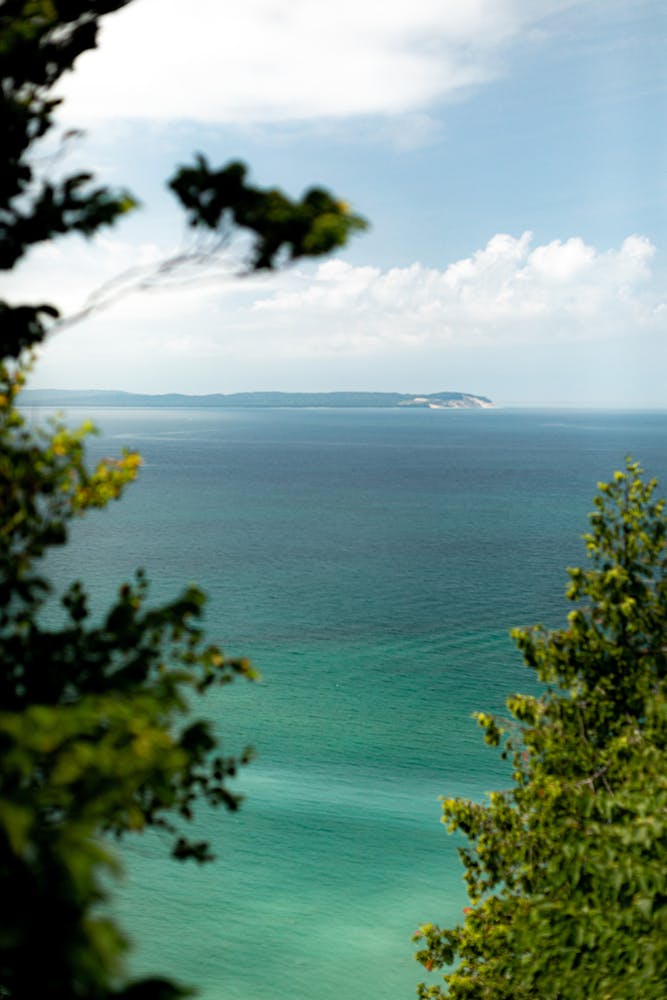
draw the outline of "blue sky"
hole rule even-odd
[[[50,298],[70,314],[80,309],[88,293],[128,267],[147,267],[183,244],[183,219],[163,184],[175,165],[200,149],[216,164],[238,157],[250,163],[254,179],[298,194],[311,183],[326,184],[368,218],[372,228],[333,259],[299,266],[270,278],[234,280],[229,268],[201,280],[149,293],[128,293],[113,305],[55,335],[44,349],[31,383],[35,386],[193,392],[364,389],[430,392],[445,389],[479,392],[502,404],[667,405],[667,58],[667,6],[660,0],[342,0],[189,0],[138,0],[107,19],[98,52],[86,54],[63,86],[63,127],[85,126],[87,138],[71,147],[65,166],[94,166],[101,180],[129,185],[142,201],[142,210],[90,244],[75,237],[35,250],[11,281],[15,297]]]

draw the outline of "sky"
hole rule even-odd
[[[265,390],[304,391],[367,390],[425,393],[447,390],[482,394],[503,405],[667,406],[667,5],[661,0],[233,0],[136,0],[104,20],[98,50],[81,55],[74,72],[60,82],[62,130],[85,129],[84,137],[39,151],[46,171],[93,168],[99,181],[131,188],[142,208],[91,241],[73,236],[35,248],[1,290],[16,301],[54,301],[66,316],[76,316],[95,292],[103,305],[49,337],[31,379],[32,387],[199,393]],[[238,254],[219,266],[189,274],[149,292],[135,290],[136,278],[189,243],[183,216],[164,181],[198,150],[216,167],[236,158],[248,163],[253,181],[299,195],[313,183],[329,188],[369,220],[370,228],[335,255],[262,277],[236,277]],[[123,294],[113,299],[101,289],[119,275]]]

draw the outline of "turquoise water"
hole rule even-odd
[[[532,684],[506,633],[514,625],[563,621],[565,567],[584,560],[583,533],[597,479],[608,478],[629,451],[667,484],[667,414],[552,411],[250,410],[108,410],[90,413],[104,433],[92,446],[97,455],[117,452],[123,444],[138,448],[146,460],[139,479],[121,503],[78,524],[72,546],[52,559],[52,571],[64,580],[80,576],[89,581],[101,606],[115,585],[140,564],[146,567],[157,599],[172,596],[183,582],[196,580],[209,592],[208,628],[228,653],[249,655],[264,674],[258,685],[236,685],[215,695],[209,705],[230,752],[253,743],[259,756],[237,781],[247,798],[239,814],[202,814],[197,829],[212,840],[219,861],[203,868],[169,862],[159,837],[139,837],[127,848],[118,910],[135,940],[134,970],[169,975],[199,986],[204,999],[351,1000],[373,993],[389,1000],[412,996],[423,970],[413,962],[410,935],[422,920],[455,923],[466,900],[455,845],[439,823],[439,794],[479,796],[504,782],[503,768],[469,717],[475,709],[500,710],[507,694]]]

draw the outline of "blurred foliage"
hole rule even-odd
[[[13,304],[0,302],[0,895],[0,997],[16,1000],[106,1000],[171,1000],[189,992],[166,978],[127,981],[122,962],[127,942],[104,905],[117,864],[111,847],[113,839],[151,828],[163,831],[175,859],[211,860],[211,846],[186,834],[197,803],[235,809],[239,802],[228,781],[250,756],[245,750],[238,759],[222,754],[214,727],[196,714],[200,696],[238,676],[254,678],[248,661],[228,658],[206,639],[201,624],[205,595],[190,585],[173,602],[151,608],[143,573],[120,586],[107,613],[92,619],[85,583],[77,580],[59,595],[44,574],[42,558],[52,547],[66,544],[72,520],[119,497],[140,468],[139,456],[131,452],[89,468],[84,450],[89,424],[75,431],[58,421],[36,428],[20,412],[17,401],[35,350],[59,312],[51,303]],[[0,169],[0,269],[11,270],[34,245],[74,231],[89,237],[137,205],[130,193],[94,186],[88,172],[53,180],[35,170],[34,144],[51,130],[59,101],[51,89],[80,53],[95,47],[100,17],[124,6],[129,0],[0,0],[0,132],[4,149]],[[313,189],[295,203],[274,189],[263,192],[248,185],[240,163],[212,172],[201,156],[195,169],[180,168],[171,183],[194,224],[225,233],[237,227],[253,234],[252,268],[269,268],[286,259],[321,254],[339,245],[364,223],[325,191]]]
[[[667,522],[663,500],[654,499],[655,481],[645,482],[638,466],[628,460],[626,469],[599,486],[589,534],[585,536],[590,566],[568,570],[571,581],[567,595],[574,604],[565,628],[550,633],[540,627],[513,632],[526,663],[547,687],[540,697],[515,695],[506,702],[512,718],[507,722],[482,713],[477,716],[488,744],[499,747],[513,766],[513,788],[492,793],[485,805],[456,798],[443,801],[444,821],[449,831],[462,833],[469,843],[460,849],[470,900],[462,926],[444,930],[426,923],[415,936],[421,946],[416,958],[429,970],[455,966],[443,976],[447,987],[419,985],[420,1000],[437,1000],[444,996],[464,1000],[617,1000],[663,1000],[667,981],[667,635]]]
[[[221,232],[225,226],[238,227],[253,234],[253,244],[250,256],[250,266],[252,270],[271,269],[286,259],[292,260],[305,256],[320,256],[344,245],[351,234],[365,228],[366,224],[362,218],[350,213],[346,204],[332,197],[325,189],[312,188],[298,201],[294,201],[277,189],[262,190],[247,183],[245,165],[234,161],[218,171],[211,170],[204,156],[197,155],[195,167],[182,167],[168,183],[187,211],[190,225]]]
[[[198,801],[235,809],[239,800],[226,784],[249,755],[248,751],[238,760],[221,755],[213,725],[195,715],[198,697],[214,685],[224,685],[237,675],[253,678],[247,661],[226,659],[219,648],[206,642],[200,623],[205,595],[192,585],[173,601],[155,609],[147,606],[147,583],[140,571],[133,583],[120,585],[113,603],[99,621],[91,621],[85,584],[77,580],[60,595],[61,614],[44,614],[45,604],[57,596],[41,570],[40,558],[52,547],[65,544],[71,520],[120,496],[139,468],[139,455],[127,453],[117,460],[106,459],[89,470],[83,448],[89,425],[73,431],[55,420],[48,428],[32,428],[17,408],[17,396],[25,377],[26,363],[0,365],[0,885],[5,905],[0,912],[0,996],[56,998],[134,996],[140,984],[146,1000],[180,995],[176,986],[164,980],[122,986],[123,937],[111,919],[100,915],[99,905],[106,897],[103,875],[118,871],[110,846],[112,838],[151,827],[165,832],[174,858],[206,861],[212,857],[208,843],[188,838],[182,829]]]
[[[60,101],[51,91],[64,72],[71,70],[77,56],[96,45],[100,17],[127,5],[131,0],[0,0],[0,64],[3,72],[0,93],[0,133],[4,145],[0,169],[0,270],[12,269],[30,247],[60,234],[77,232],[88,237],[138,206],[131,192],[94,186],[92,174],[82,171],[56,181],[38,175],[32,153],[35,142],[51,130]],[[191,227],[212,231],[224,242],[233,231],[244,232],[252,238],[247,269],[268,269],[304,256],[319,256],[344,245],[350,235],[367,227],[364,220],[324,189],[313,188],[296,201],[274,188],[263,190],[246,183],[246,166],[236,161],[218,170],[211,169],[203,156],[197,155],[194,167],[179,167],[168,184],[186,209]],[[44,338],[50,321],[59,314],[52,305],[13,305],[0,300],[0,357],[17,357],[21,351]]]

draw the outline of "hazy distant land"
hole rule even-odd
[[[331,392],[327,393],[251,392],[227,394],[190,395],[177,393],[161,394],[141,394],[112,390],[77,390],[35,389],[23,391],[21,398],[23,405],[107,407],[162,407],[166,408],[189,407],[272,407],[311,408],[315,407],[338,408],[408,407],[437,409],[486,408],[494,407],[492,401],[486,397],[469,393],[449,391],[420,395],[386,392]]]

